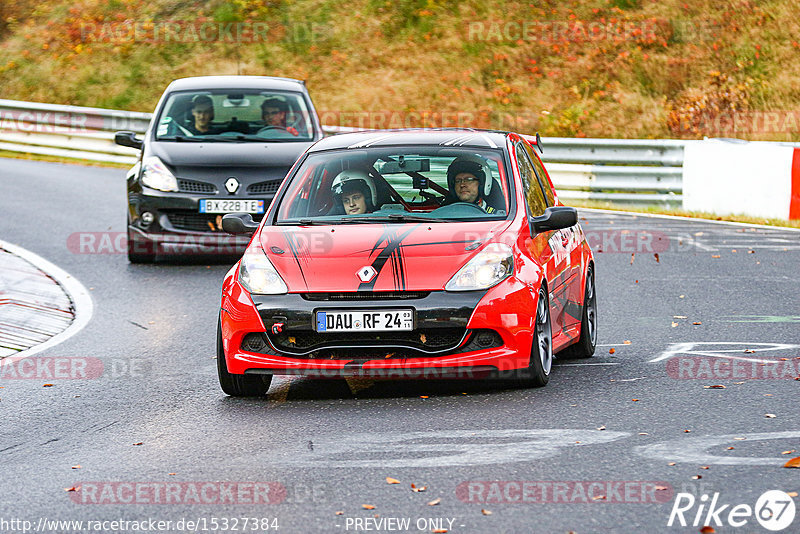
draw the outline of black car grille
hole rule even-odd
[[[288,352],[294,352],[305,351],[337,345],[357,346],[362,345],[382,345],[386,344],[407,346],[425,351],[434,351],[453,348],[463,339],[466,329],[462,328],[439,328],[418,330],[406,332],[356,332],[322,333],[311,331],[285,331],[278,335],[269,334],[271,341],[277,349]]]
[[[283,180],[273,180],[269,181],[260,182],[252,184],[247,187],[247,194],[274,194],[279,188]]]
[[[182,179],[178,179],[178,185],[180,192],[199,193],[205,193],[214,194],[217,192],[217,188],[213,184],[204,182]]]
[[[183,210],[178,210],[174,211],[164,211],[171,225],[176,229],[186,231],[222,233],[222,230],[218,229],[216,225],[217,217],[222,214],[206,214]],[[263,218],[263,214],[252,214],[254,221],[259,222]]]
[[[452,328],[448,329],[427,329],[425,344],[420,341],[421,330],[403,333],[377,333],[373,334],[353,333],[343,336],[325,335],[328,346],[347,344],[346,348],[323,348],[302,354],[292,354],[299,350],[301,344],[315,341],[316,333],[270,335],[268,340],[265,333],[251,333],[246,335],[242,342],[241,348],[245,351],[264,354],[274,354],[278,351],[286,356],[304,359],[336,359],[351,360],[402,359],[450,355],[502,346],[502,338],[493,330],[483,329],[470,331],[466,344],[456,347],[468,330]],[[359,344],[376,344],[399,345],[401,347],[359,347]],[[269,340],[278,350],[270,348]],[[438,351],[433,354],[428,351]]]
[[[338,292],[334,293],[305,293],[301,294],[302,298],[309,301],[354,301],[379,300],[424,299],[431,293],[429,292]]]

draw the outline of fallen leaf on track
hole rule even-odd
[[[139,446],[143,445],[143,442],[136,442],[138,443],[134,443],[131,445],[135,446]]]
[[[368,510],[370,510],[375,509],[375,506],[370,504],[362,504],[362,508]]]
[[[67,492],[74,492],[79,490],[81,486],[74,486],[69,488],[65,488],[63,489]]]
[[[610,348],[609,350],[609,354],[613,354],[615,353],[615,349],[614,348]]]
[[[484,515],[492,515],[492,511],[485,509],[481,509],[481,513]]]
[[[671,324],[671,327],[674,328],[678,326],[678,323],[673,321]]]
[[[592,500],[606,500],[606,496],[604,495],[600,495],[592,497]]]
[[[428,502],[427,504],[430,506],[435,506],[441,503],[441,498],[437,498],[433,500]]]
[[[51,383],[46,383],[45,385],[44,383],[42,387],[52,387],[55,385]]]
[[[430,532],[437,534],[445,534],[449,531],[446,529],[442,528],[438,528],[433,530]]]
[[[606,429],[606,428],[604,425],[600,427],[597,427],[597,430],[601,431]]]
[[[629,340],[624,340],[623,343],[625,345],[630,345],[632,342]]]
[[[702,534],[713,534],[716,532],[714,528],[710,526],[706,525],[707,526],[702,527],[699,532]]]
[[[342,511],[337,511],[336,510],[335,515],[342,515],[345,513]]]
[[[386,477],[386,480],[387,484],[400,484],[400,481],[396,479],[390,477]]]
[[[422,486],[418,487],[413,483],[411,483],[411,487],[412,491],[417,492],[424,492],[427,488],[426,486]]]
[[[675,466],[676,464],[675,462],[671,462],[666,465],[670,466]]]
[[[765,414],[765,418],[774,418],[778,417],[774,414],[769,413]]]
[[[722,385],[712,385],[708,386],[704,386],[705,389],[726,389],[726,386]]]
[[[720,258],[723,257],[718,254],[712,254],[711,257],[714,258]]]
[[[703,323],[701,322],[697,321],[692,323],[694,325],[700,325]]]
[[[786,450],[788,451],[784,451],[780,454],[785,455],[790,454],[796,452],[796,450]]]
[[[657,263],[660,263],[660,258],[658,253],[654,253],[654,257]]]
[[[796,497],[798,496],[798,492],[793,491],[791,492],[787,492],[787,495],[791,497]]]
[[[75,470],[76,469],[81,469],[82,467],[82,466],[78,464],[78,465],[71,466],[71,469]]]
[[[697,480],[702,479],[702,476],[700,475],[695,475],[691,477],[692,479]]]
[[[786,462],[783,467],[788,468],[800,468],[800,457],[795,457]]]

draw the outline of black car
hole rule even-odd
[[[323,136],[318,119],[304,82],[285,78],[249,76],[210,76],[180,79],[171,83],[159,101],[150,126],[143,139],[138,139],[133,131],[116,132],[115,143],[141,149],[139,161],[127,174],[128,208],[128,258],[133,263],[150,263],[160,255],[205,254],[241,254],[248,239],[229,235],[222,231],[222,217],[229,212],[250,213],[255,220],[260,220],[282,181],[298,157],[312,144]]]

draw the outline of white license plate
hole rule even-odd
[[[413,311],[409,309],[401,310],[379,310],[317,311],[315,324],[317,332],[368,331],[413,331]]]
[[[224,199],[201,199],[199,202],[199,213],[237,213],[235,212],[260,214],[264,213],[264,200]]]

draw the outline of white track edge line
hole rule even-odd
[[[696,217],[678,216],[674,215],[646,213],[631,211],[596,208],[575,207],[580,211],[590,211],[602,213],[624,214],[629,215],[668,219],[684,221],[693,221],[707,223],[737,226],[744,227],[753,227],[781,231],[800,232],[800,228],[780,226],[767,225],[752,223],[745,223],[730,221],[720,221]]]
[[[27,261],[56,281],[67,294],[73,305],[75,315],[74,319],[66,329],[40,344],[12,355],[0,359],[0,365],[5,365],[33,355],[62,343],[76,334],[88,324],[92,317],[94,309],[92,298],[84,286],[73,276],[54,264],[36,254],[16,245],[0,240],[0,247],[17,256]]]

